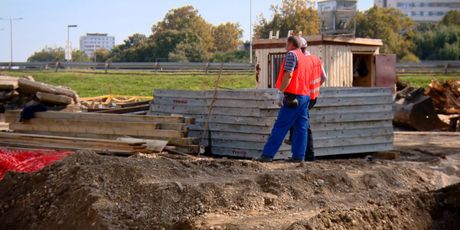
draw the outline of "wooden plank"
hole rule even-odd
[[[322,129],[311,129],[316,133],[323,133],[326,135],[331,135],[336,132],[343,133],[350,133],[350,131],[360,132],[376,130],[381,131],[388,130],[392,130],[393,127],[391,121],[387,121],[389,122],[383,123],[386,125],[375,126],[377,125],[365,126],[363,125],[359,126],[359,122],[351,122],[357,124],[347,125],[348,123],[339,123],[339,126],[329,126]],[[239,133],[262,134],[270,134],[272,129],[273,125],[269,126],[255,126],[249,125],[229,124],[209,123],[208,130],[214,131],[229,132]],[[198,123],[195,125],[189,126],[190,130],[198,131],[202,131],[204,127],[204,123]]]
[[[244,108],[233,108],[217,107],[212,109],[212,114],[217,115],[227,115],[231,114],[241,116],[252,116],[261,117],[272,116],[276,116],[278,112],[278,109],[266,109]],[[204,106],[183,106],[167,105],[163,105],[153,104],[150,110],[154,112],[157,111],[164,112],[174,114],[186,114],[207,115],[208,113],[208,108]]]
[[[328,97],[322,97],[318,98],[318,101],[314,108],[328,107],[343,106],[369,105],[375,106],[378,105],[385,105],[392,104],[393,102],[393,98],[391,97],[373,96],[370,96],[366,97],[332,97],[326,98]]]
[[[37,92],[36,95],[37,99],[44,103],[48,103],[58,105],[68,105],[72,103],[72,98],[69,97],[64,95],[58,95],[47,93]]]
[[[324,140],[316,138],[314,142],[315,148],[333,147],[354,146],[358,145],[375,144],[392,143],[393,139],[393,135],[374,135],[376,136],[362,137],[351,137],[326,139]]]
[[[106,123],[104,125],[94,126],[80,125],[82,126],[74,125],[62,125],[67,122],[62,122],[61,125],[51,125],[34,122],[35,118],[30,121],[33,125],[29,124],[24,124],[16,122],[10,124],[10,130],[27,131],[46,131],[51,132],[74,133],[90,133],[99,134],[122,135],[141,136],[153,138],[158,137],[177,137],[177,138],[185,136],[184,132],[173,130],[169,130],[147,129],[143,128],[137,129],[127,129],[123,127],[113,127]]]
[[[23,92],[33,94],[40,92],[55,94],[64,95],[68,96],[72,98],[76,98],[76,93],[73,91],[65,88],[59,87],[54,86],[39,82],[28,80],[30,79],[20,78],[18,81],[18,87],[21,92]]]
[[[339,155],[348,154],[367,153],[384,151],[388,151],[392,149],[393,147],[392,143],[388,142],[390,143],[371,144],[352,146],[342,146],[338,147],[322,148],[315,148],[315,155],[318,156],[326,156]]]
[[[120,137],[131,137],[126,135],[106,134],[79,133],[69,133],[53,131],[44,131],[22,130],[21,133],[28,134],[47,135],[72,137],[83,138],[102,139],[115,140]],[[156,137],[142,136],[130,136],[135,138],[150,139],[152,138],[160,140],[167,140],[169,145],[179,146],[183,146],[196,145],[201,141],[197,138],[191,137],[179,137],[181,138],[174,137],[170,137],[160,136]]]
[[[311,115],[310,117],[310,121],[312,124],[315,123],[341,122],[364,121],[375,121],[388,120],[393,119],[393,112],[373,112],[371,113],[359,113],[337,114],[325,114]]]
[[[266,141],[260,142],[246,141],[226,140],[217,139],[213,138],[212,141],[211,146],[213,147],[234,148],[252,150],[261,150],[265,147]],[[290,151],[292,147],[286,144],[282,144],[280,148],[280,151]],[[208,146],[208,142],[206,139],[202,140],[201,144],[205,146]]]
[[[141,142],[145,143],[142,145],[145,146],[147,150],[157,153],[161,153],[168,143],[168,141],[160,140],[145,139],[131,138],[117,138],[117,140],[126,143],[136,143]]]
[[[236,124],[257,125],[263,125],[261,126],[273,125],[274,122],[276,118],[275,116],[259,117],[245,117],[241,116],[223,115],[212,115],[209,120],[211,122],[218,122],[224,124]],[[187,117],[188,116],[195,118],[195,123],[198,122],[202,122],[207,121],[207,115],[187,114],[182,114]],[[165,114],[170,114],[172,113],[164,112],[152,112],[152,114],[160,114],[167,115]]]
[[[184,123],[184,118],[180,116],[141,116],[135,115],[103,114],[87,113],[59,112],[48,111],[46,112],[41,112],[35,113],[35,117],[39,118],[54,119],[70,119],[92,121],[108,121],[131,122],[144,122],[151,121],[149,122],[170,123]],[[5,114],[6,117],[10,117],[10,119],[16,120],[20,116],[21,110],[16,110],[14,111],[7,111]]]
[[[216,93],[216,98],[221,99],[246,99],[250,98],[255,99],[275,99],[277,94],[277,89],[247,89],[245,90],[218,90],[217,95]],[[214,91],[210,90],[211,91],[197,91],[175,90],[163,90],[155,89],[153,93],[155,97],[175,97],[179,96],[183,98],[212,98],[214,95]]]
[[[323,131],[340,130],[338,131],[345,130],[349,130],[375,128],[375,129],[382,128],[392,128],[393,126],[391,118],[386,120],[367,121],[363,120],[347,122],[326,122],[322,123],[314,122],[310,122],[311,129],[315,132]]]
[[[17,80],[9,79],[2,79],[2,77],[0,77],[0,90],[8,90],[8,91],[17,89],[18,87],[18,82]]]
[[[385,112],[392,112],[393,110],[393,104],[385,104],[383,105],[364,105],[342,106],[334,106],[328,107],[314,108],[310,111],[310,115],[314,115],[335,114],[359,113],[361,113],[366,114],[364,113]]]
[[[246,99],[242,100],[238,99],[218,99],[214,101],[213,107],[220,107],[243,108],[279,108],[279,107],[274,100],[258,100]],[[155,97],[154,104],[169,105],[195,106],[210,106],[213,100],[211,99],[201,99],[187,98],[177,97],[173,98],[163,97]]]
[[[141,111],[145,111],[149,110],[150,106],[151,105],[137,105],[139,106],[135,106],[123,108],[119,108],[96,111],[95,113],[101,113],[118,114],[123,114],[137,112]]]
[[[245,158],[254,159],[259,158],[262,154],[262,150],[252,150],[246,149],[232,148],[212,147],[211,150],[213,155],[222,156],[228,156],[232,157]],[[281,151],[276,154],[275,159],[287,159],[293,155],[288,151]]]

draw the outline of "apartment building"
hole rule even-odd
[[[436,22],[441,20],[448,11],[455,10],[460,10],[460,0],[374,0],[374,4],[379,7],[391,8],[395,8],[399,9],[403,12],[413,20],[419,22]]]
[[[115,40],[114,36],[108,36],[108,34],[104,33],[88,33],[85,35],[80,37],[80,50],[84,51],[90,58],[93,54],[94,50],[100,49],[103,48],[109,50],[113,48],[115,44]]]

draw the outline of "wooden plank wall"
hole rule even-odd
[[[212,101],[213,91],[185,91],[155,90],[155,99],[151,106],[149,113],[153,115],[178,114],[195,118],[196,123],[189,126],[189,136],[199,138],[204,145],[211,145],[212,154],[249,158],[259,157],[263,147],[269,135],[279,109],[274,103],[277,91],[270,89],[263,90],[251,90],[219,91],[214,102],[211,116],[208,118],[208,111]],[[392,123],[393,115],[392,106],[393,102],[391,89],[383,88],[324,88],[316,108],[311,111],[311,124],[314,134],[316,154],[319,156],[347,154],[391,150],[393,141],[393,128]],[[282,158],[290,157],[290,146],[283,145],[277,157]],[[208,121],[211,139],[209,139],[209,132],[202,133],[206,123]]]

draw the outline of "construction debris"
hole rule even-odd
[[[153,97],[132,96],[108,95],[96,97],[81,98],[81,103],[84,109],[90,112],[98,112],[117,113],[119,114],[126,113],[143,114],[141,112],[147,112],[149,104]],[[144,107],[138,107],[131,110],[122,111],[116,111],[112,112],[111,110],[136,107],[137,106],[144,106]],[[145,105],[147,105],[147,108],[145,108]]]
[[[187,153],[198,153],[200,149],[198,145],[197,139],[187,137],[187,125],[194,122],[192,120],[177,116],[146,116],[90,113],[48,112],[41,112],[35,113],[35,118],[21,122],[19,121],[20,111],[7,111],[5,114],[5,119],[9,124],[9,128],[17,133],[11,135],[31,134],[42,135],[43,147],[47,146],[55,148],[71,149],[79,147],[96,151],[121,152],[125,151],[129,153],[138,152],[160,152],[168,143],[173,146],[177,146],[187,150]],[[56,142],[54,137],[62,137],[76,145],[66,145]],[[13,147],[15,143],[19,145],[26,145],[23,143],[17,143],[13,141],[2,143]],[[116,149],[117,143],[124,148]],[[89,143],[94,143],[94,148],[91,148]],[[36,140],[40,136],[31,136]],[[127,147],[126,145],[136,145],[133,147]],[[109,144],[115,144],[112,149]],[[106,140],[107,144],[100,143]]]
[[[150,111],[151,115],[178,114],[191,117],[196,119],[196,123],[190,126],[190,137],[201,138],[201,144],[209,147],[211,154],[247,158],[254,158],[261,155],[263,147],[267,140],[279,109],[275,102],[277,91],[272,89],[265,90],[236,90],[200,91],[154,90],[155,98]],[[393,116],[392,109],[393,102],[391,89],[379,88],[325,88],[319,100],[315,109],[311,111],[311,123],[315,140],[315,151],[318,156],[370,152],[389,150],[392,148],[392,120]],[[289,146],[282,144],[277,158],[287,158],[291,155]],[[208,118],[209,110],[211,114]]]
[[[438,113],[449,114],[460,114],[460,80],[449,80],[443,83],[436,80],[432,80],[432,81],[426,89],[424,94],[431,97],[435,108]]]
[[[80,101],[78,95],[73,91],[67,88],[51,85],[35,81],[30,77],[22,78],[6,76],[0,76],[0,107],[7,110],[19,109],[34,104],[41,103],[52,109],[60,110],[68,107],[72,107],[72,105],[79,105]]]

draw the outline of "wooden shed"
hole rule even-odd
[[[363,87],[386,86],[377,84],[376,77],[376,58],[379,54],[379,49],[383,44],[381,39],[374,39],[323,35],[305,36],[308,43],[308,51],[322,59],[328,78],[324,86],[333,87],[351,87],[356,86]],[[281,63],[286,53],[285,47],[287,39],[283,39],[263,39],[255,40],[253,44],[253,49],[255,50],[257,69],[257,88],[273,88],[277,79]],[[387,62],[395,60],[394,55],[389,58],[384,58],[386,64],[382,65],[391,66],[392,63]]]

